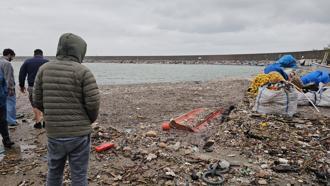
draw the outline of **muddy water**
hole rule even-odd
[[[22,159],[22,160],[31,158],[35,155],[33,151],[31,151],[37,148],[37,146],[35,145],[31,145],[23,143],[18,144],[20,145],[15,145],[14,147],[10,149],[6,149],[2,146],[0,146],[0,161],[8,159],[7,157],[13,158],[16,159]]]
[[[255,66],[227,65],[203,65],[199,64],[197,65],[175,64],[128,64],[106,63],[84,63],[87,67],[91,69],[97,80],[98,84],[104,85],[123,84],[157,83],[166,82],[200,81],[205,81],[214,79],[233,78],[247,78],[262,71],[263,67]],[[20,66],[21,66],[22,62],[13,62],[16,79],[18,75]]]

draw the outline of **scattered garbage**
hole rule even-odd
[[[98,152],[106,151],[107,150],[115,147],[115,144],[113,143],[105,143],[100,145],[95,147],[95,151]]]
[[[247,93],[242,100],[234,105],[229,101],[224,104],[209,100],[208,107],[203,107],[203,113],[197,114],[189,124],[189,119],[179,123],[192,129],[201,122],[220,105],[231,106],[226,109],[217,117],[208,121],[204,128],[195,132],[185,132],[188,130],[178,130],[174,127],[165,132],[160,132],[157,123],[178,113],[191,109],[191,105],[180,105],[179,112],[170,108],[162,108],[162,114],[153,117],[147,114],[150,110],[142,112],[146,106],[132,106],[128,104],[123,107],[131,108],[128,119],[116,118],[120,112],[112,112],[113,118],[109,119],[107,112],[102,113],[97,123],[92,124],[93,131],[91,135],[93,148],[116,140],[115,150],[104,151],[100,153],[95,149],[91,154],[91,168],[89,172],[89,182],[93,185],[204,185],[208,184],[241,185],[301,185],[310,185],[320,183],[329,183],[330,151],[330,120],[328,115],[322,116],[309,112],[308,107],[298,108],[302,110],[291,117],[269,114],[263,114],[252,111],[256,98]],[[29,178],[32,168],[34,173],[40,170],[46,170],[46,146],[40,143],[40,134],[37,130],[29,144],[23,140],[17,143],[26,143],[34,148],[18,150],[22,157],[15,157],[6,151],[5,159],[1,162],[0,175],[16,176],[24,181],[16,184],[41,184],[46,178],[46,172],[36,173],[37,178]],[[65,171],[63,180],[66,184],[70,184],[69,174]],[[25,162],[24,153],[30,153],[34,156]],[[196,90],[196,100],[202,99],[200,93]],[[201,104],[196,101],[193,106],[198,108]],[[209,89],[206,87],[199,87],[202,83],[195,89]],[[131,95],[131,86],[126,91]],[[145,91],[139,90],[144,97]],[[247,82],[243,82],[240,86],[245,86]],[[31,180],[41,181],[35,183]]]

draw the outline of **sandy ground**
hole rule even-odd
[[[247,99],[245,94],[249,84],[247,80],[232,80],[172,83],[104,86],[100,87],[102,98],[100,114],[97,123],[93,125],[94,131],[92,135],[92,148],[104,142],[112,141],[117,147],[101,153],[92,150],[89,169],[89,185],[206,185],[201,178],[201,174],[206,171],[208,164],[223,159],[227,160],[233,165],[229,171],[223,175],[227,185],[247,185],[270,184],[284,185],[289,184],[320,184],[314,173],[305,169],[299,172],[279,173],[273,171],[271,167],[278,158],[288,159],[293,161],[295,157],[302,159],[304,163],[312,159],[312,163],[307,165],[315,169],[322,168],[329,169],[329,151],[319,143],[314,147],[312,143],[300,148],[307,151],[291,153],[292,144],[282,139],[277,145],[280,150],[286,148],[289,154],[279,153],[275,156],[270,156],[270,146],[273,150],[277,146],[266,140],[247,138],[242,128],[246,124],[258,126],[261,121],[267,120],[270,124],[269,128],[265,130],[270,137],[274,135],[281,136],[284,130],[289,133],[293,130],[298,131],[296,126],[292,127],[292,123],[303,125],[299,130],[309,131],[314,126],[319,138],[324,138],[329,132],[329,109],[321,109],[322,114],[316,114],[308,107],[300,108],[299,114],[293,119],[281,118],[280,127],[276,127],[275,118],[255,115],[251,115],[250,106],[252,102]],[[33,128],[32,116],[27,96],[18,93],[17,109],[19,113],[24,113],[25,117],[19,120],[20,126],[10,130],[13,139],[16,143],[15,148],[8,151],[0,163],[0,185],[44,185],[47,171],[46,146],[47,139],[44,129],[38,130]],[[205,130],[198,133],[193,133],[173,129],[169,131],[161,131],[161,123],[193,109],[203,107],[211,111],[220,108],[228,108],[231,104],[237,106],[225,123],[220,124],[219,120],[210,123]],[[215,142],[210,151],[206,152],[203,146],[208,141]],[[68,168],[65,169],[64,184],[70,184]],[[323,158],[320,163],[311,158],[316,153]],[[299,133],[292,133],[292,139],[295,140]],[[196,180],[191,179],[194,174],[200,177]],[[309,149],[310,145],[316,149]]]

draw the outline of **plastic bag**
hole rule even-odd
[[[330,107],[330,87],[325,87],[321,89],[317,95],[316,105],[318,106],[329,107]]]
[[[298,96],[297,90],[293,87],[287,88],[284,87],[277,90],[273,90],[268,88],[269,85],[265,85],[259,89],[258,95],[256,99],[256,102],[253,109],[255,111],[262,114],[272,114],[289,116],[291,117],[297,112]]]
[[[305,93],[305,96],[304,93],[300,92],[298,92],[298,106],[306,106],[311,105],[310,101],[305,97],[308,97],[315,105],[316,103],[316,92],[312,91],[313,92],[309,92]]]

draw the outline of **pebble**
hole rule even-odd
[[[267,178],[271,175],[269,173],[263,170],[262,170],[256,174],[257,177],[262,178]]]
[[[195,181],[199,179],[199,176],[194,172],[192,172],[191,177],[191,179]]]
[[[117,181],[122,180],[122,176],[120,175],[119,175],[115,177],[114,180],[115,181]]]
[[[194,151],[191,149],[186,149],[184,152],[185,155],[188,155],[192,153]]]
[[[258,184],[263,185],[267,185],[268,184],[266,180],[264,179],[260,179],[259,181],[258,179]]]
[[[166,181],[164,185],[166,186],[170,186],[174,185],[172,181],[168,180],[170,181]]]
[[[230,167],[230,163],[229,162],[225,160],[221,160],[221,162],[219,164],[222,169],[225,169]]]
[[[262,164],[261,167],[263,169],[267,169],[268,167],[268,165],[266,164]]]
[[[305,123],[308,125],[313,125],[313,123],[309,121],[310,122]]]
[[[157,137],[157,132],[155,131],[148,131],[146,134],[147,137]]]
[[[283,158],[279,158],[278,160],[280,164],[288,164],[289,161],[288,160]]]
[[[160,142],[158,146],[162,148],[166,148],[167,147],[166,143],[162,142]]]
[[[172,149],[176,151],[179,150],[179,149],[181,145],[181,143],[180,142],[176,142],[173,146],[171,146]]]
[[[157,158],[157,155],[151,153],[149,154],[148,154],[146,159],[148,160],[146,161],[150,161]]]
[[[171,176],[176,177],[176,175],[173,170],[172,170],[169,168],[165,168],[164,170],[166,175],[167,175]]]
[[[129,147],[127,146],[123,148],[123,151],[129,151],[133,150]]]

